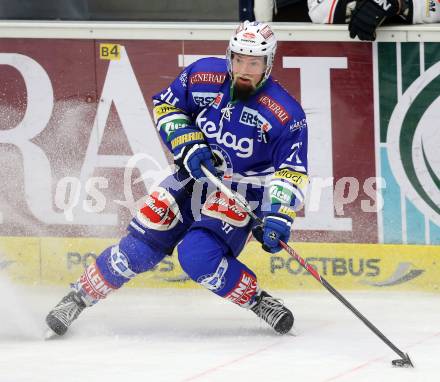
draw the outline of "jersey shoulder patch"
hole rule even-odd
[[[209,57],[207,58],[203,58],[197,61],[189,67],[188,79],[189,85],[205,84],[206,85],[219,85],[223,84],[226,79],[228,75],[226,61],[227,60],[213,57]]]
[[[263,89],[257,97],[257,102],[261,105],[260,109],[269,119],[282,126],[289,126],[292,121],[296,122],[305,119],[304,111],[296,99],[292,96],[277,82],[270,78],[267,85]]]

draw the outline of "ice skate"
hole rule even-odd
[[[78,293],[74,291],[72,291],[63,298],[49,313],[46,318],[46,322],[49,327],[55,334],[60,336],[65,334],[72,322],[76,319],[86,306]],[[47,334],[45,338],[50,338],[51,336]]]
[[[256,303],[251,309],[256,315],[265,321],[277,332],[281,334],[285,334],[290,331],[292,327],[294,322],[294,318],[292,312],[284,306],[282,302],[268,294],[267,292],[261,290],[261,293],[257,296]]]

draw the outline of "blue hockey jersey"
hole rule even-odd
[[[305,114],[299,103],[278,83],[270,76],[246,102],[232,99],[231,81],[225,59],[213,58],[205,58],[197,61],[183,70],[167,89],[153,96],[155,122],[161,137],[169,149],[173,131],[186,126],[195,126],[202,131],[212,151],[222,159],[224,176],[234,181],[258,183],[264,186],[269,185],[271,203],[285,208],[279,212],[289,214],[289,208],[294,211],[302,205],[307,184],[307,124]]]

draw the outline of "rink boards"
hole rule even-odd
[[[0,201],[0,236],[120,237],[136,211],[133,206],[153,183],[162,179],[170,162],[159,140],[153,120],[151,96],[168,87],[173,78],[185,78],[184,67],[205,56],[223,57],[233,25],[153,24],[62,24],[8,23],[0,25],[0,86],[4,91],[0,101],[0,176],[4,179]],[[412,244],[440,245],[440,136],[438,129],[440,102],[440,68],[439,29],[381,29],[376,43],[361,43],[350,40],[345,26],[285,26],[275,28],[279,41],[272,74],[300,102],[307,114],[310,182],[304,210],[296,217],[294,241],[305,242]],[[193,94],[194,102],[207,106],[215,96],[209,93]],[[221,144],[228,133],[217,130],[216,142]],[[144,182],[136,182],[140,173]]]
[[[295,243],[290,243],[308,263],[314,266],[323,277],[337,288],[359,290],[415,290],[437,292],[440,286],[440,246],[406,245]],[[67,285],[77,279],[87,265],[91,263],[102,250],[114,243],[116,239],[74,238],[57,238],[45,237],[41,238],[3,237],[0,242],[0,273],[6,274],[15,281],[21,283],[41,285]],[[260,284],[271,289],[302,290],[323,288],[297,261],[284,252],[270,255],[262,250],[257,242],[250,242],[239,258],[257,274]],[[167,257],[152,270],[136,277],[128,285],[133,287],[164,288],[198,288],[197,284],[188,279],[178,263],[176,254]]]
[[[143,23],[38,23],[4,22],[0,27],[0,88],[4,90],[0,102],[0,175],[3,180],[0,198],[0,275],[7,274],[16,281],[31,284],[66,285],[75,279],[103,248],[116,242],[136,212],[134,205],[144,197],[147,189],[169,171],[170,158],[165,155],[153,122],[151,96],[166,87],[191,61],[208,56],[224,56],[226,44],[234,25]],[[440,135],[438,127],[440,104],[440,28],[434,25],[389,27],[381,28],[375,43],[360,43],[350,39],[345,26],[295,25],[274,26],[280,43],[272,74],[304,107],[308,118],[310,183],[304,210],[299,213],[291,236],[299,253],[336,287],[346,289],[437,291],[438,287],[437,259],[440,254]],[[292,259],[283,254],[269,255],[261,251],[256,243],[250,243],[241,257],[257,274],[262,284],[281,289],[316,289],[323,288]],[[186,279],[174,256],[168,257],[152,271],[132,281],[132,286],[192,288],[195,284]],[[197,94],[197,102],[211,103],[212,94]]]

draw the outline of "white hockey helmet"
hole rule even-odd
[[[239,25],[234,34],[230,39],[226,54],[228,69],[230,75],[232,78],[232,54],[234,53],[253,56],[266,56],[266,68],[262,82],[265,81],[269,76],[272,69],[277,43],[275,36],[269,24],[256,21],[252,22],[246,21]]]

